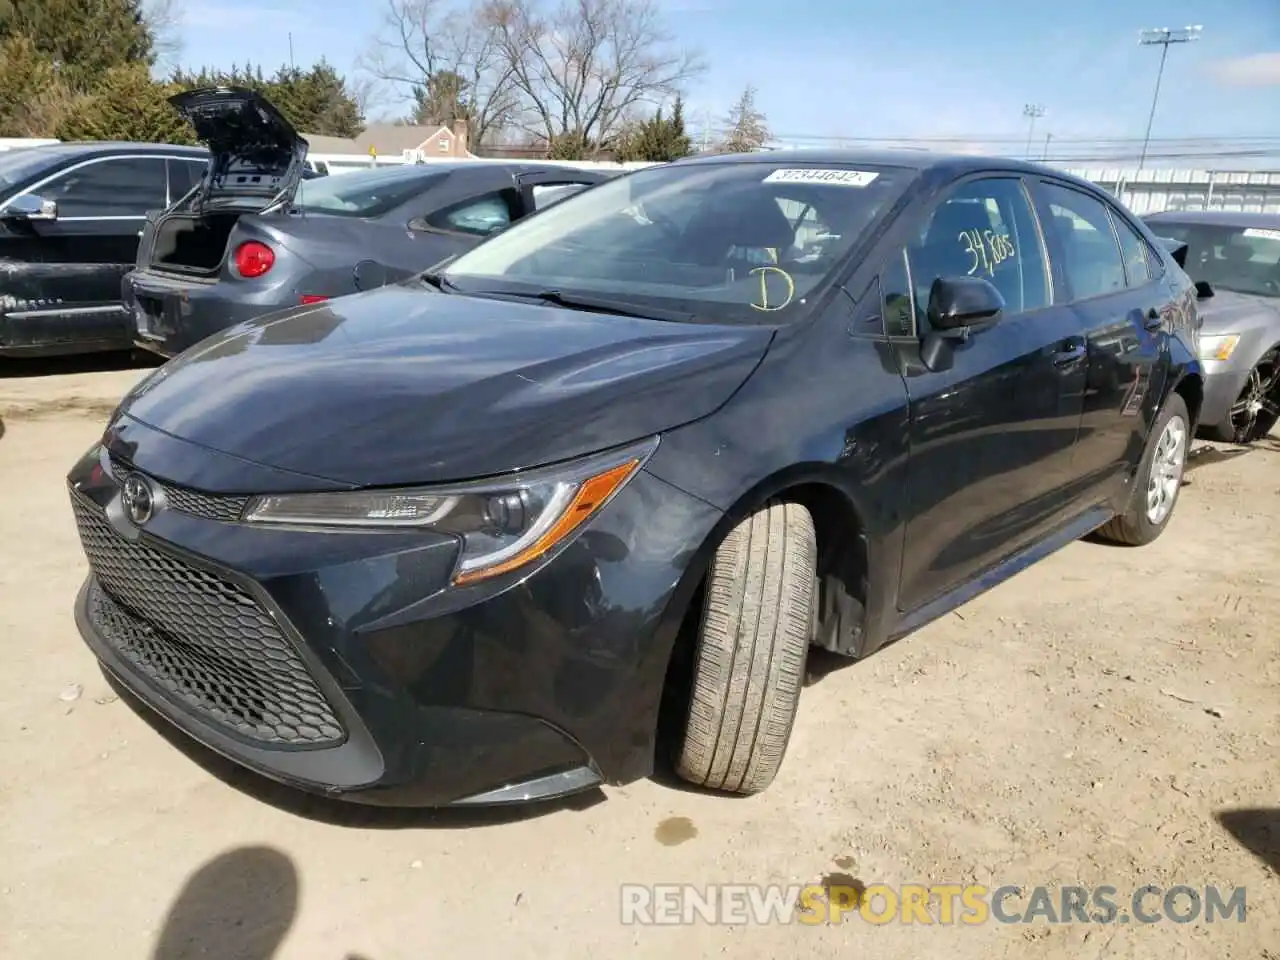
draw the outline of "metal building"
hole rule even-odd
[[[1138,215],[1168,210],[1214,210],[1272,212],[1280,213],[1280,171],[1232,171],[1149,169],[1141,171],[1130,169],[1064,168],[1067,172],[1091,181],[1108,190]]]

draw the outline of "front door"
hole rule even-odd
[[[4,255],[19,261],[6,283],[5,348],[10,351],[55,352],[68,349],[123,348],[132,345],[128,317],[121,302],[121,280],[134,265],[139,237],[148,210],[164,208],[167,200],[167,171],[163,157],[126,156],[93,159],[69,168],[28,191],[58,205],[55,220],[8,221]]]
[[[956,345],[952,368],[932,373],[917,362],[904,362],[902,369],[910,404],[908,488],[903,564],[898,605],[907,612],[967,582],[1064,521],[1075,504],[1069,466],[1079,430],[1087,368],[1083,326],[1069,307],[1056,306],[1044,243],[1025,185],[1019,177],[989,176],[963,182],[928,215],[906,253],[915,330],[906,331],[919,338],[929,331],[926,310],[931,285],[937,277],[980,276],[991,282],[1005,298],[1006,310],[997,324]]]

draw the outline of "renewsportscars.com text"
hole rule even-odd
[[[1242,887],[1146,886],[1125,890],[1108,885],[1058,887],[1005,885],[993,888],[974,884],[839,885],[663,884],[655,885],[624,885],[621,889],[621,923],[633,925],[729,924],[832,924],[854,919],[873,924],[979,925],[994,922],[1006,924],[1124,924],[1245,922],[1246,916],[1246,890]]]

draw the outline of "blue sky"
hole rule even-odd
[[[987,147],[1022,153],[1028,131],[1023,105],[1042,104],[1047,113],[1035,123],[1035,151],[1043,150],[1045,134],[1052,134],[1051,153],[1077,148],[1095,153],[1129,148],[1145,131],[1160,55],[1159,48],[1138,46],[1139,29],[1202,24],[1202,39],[1170,48],[1154,127],[1152,152],[1236,148],[1232,145],[1160,144],[1161,138],[1266,137],[1280,152],[1280,0],[1079,0],[1053,4],[1031,0],[814,0],[810,4],[772,0],[656,0],[682,43],[701,50],[710,69],[686,93],[690,118],[696,127],[706,116],[717,125],[742,88],[751,83],[776,138],[792,145],[820,142],[819,138],[962,138],[971,149]],[[206,5],[184,0],[181,61],[188,65],[224,66],[249,59],[269,69],[288,60],[291,30],[295,60],[302,66],[322,56],[349,73],[377,26],[384,4],[376,0],[232,0]],[[1131,139],[1106,145],[1078,143],[1095,138]],[[1202,166],[1209,161],[1198,159],[1163,165]],[[1258,165],[1244,159],[1227,164],[1218,167]],[[1280,169],[1280,153],[1265,165]]]

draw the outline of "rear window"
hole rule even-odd
[[[299,212],[366,218],[381,216],[437,184],[447,176],[446,172],[428,171],[416,166],[401,166],[396,168],[365,170],[308,180],[299,185],[293,208]]]
[[[1161,220],[1152,220],[1148,225],[1156,235],[1188,244],[1185,270],[1195,281],[1206,281],[1213,287],[1240,293],[1280,298],[1280,227],[1232,227],[1203,223],[1181,223]]]

